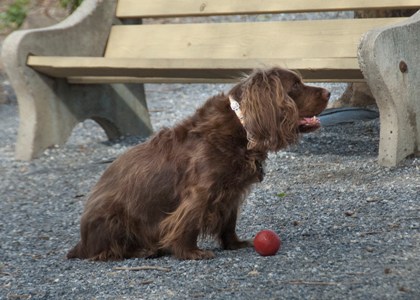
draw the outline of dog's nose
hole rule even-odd
[[[329,91],[325,89],[324,89],[322,93],[322,97],[327,100],[329,100],[329,99],[331,95],[330,91]]]

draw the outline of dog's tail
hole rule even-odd
[[[87,258],[85,253],[82,248],[82,244],[80,240],[67,254],[67,259],[74,259],[78,258],[81,259],[85,259]]]

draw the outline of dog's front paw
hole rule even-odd
[[[184,260],[196,260],[213,259],[215,256],[214,252],[207,250],[196,249],[192,250],[184,251],[178,253],[174,253],[174,256],[179,259]]]
[[[223,248],[226,250],[235,250],[244,248],[253,247],[253,241],[251,240],[242,240],[244,241],[238,240],[234,240],[232,241],[225,241],[223,245]]]

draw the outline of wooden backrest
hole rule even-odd
[[[205,23],[189,23],[181,22],[174,24],[114,25],[111,31],[105,56],[111,58],[174,58],[178,59],[203,58],[226,59],[249,58],[253,59],[282,58],[329,58],[356,57],[358,44],[362,34],[372,28],[398,22],[402,19],[379,18],[377,19],[352,19],[304,21],[258,22],[214,22],[210,19]],[[120,18],[135,18],[197,16],[286,13],[376,9],[407,8],[420,7],[420,2],[416,0],[393,1],[389,0],[270,0],[143,0],[119,0],[116,15]]]
[[[402,9],[419,8],[420,4],[418,0],[201,0],[119,0],[116,14],[118,18],[138,18],[161,17],[199,16],[222,15],[259,14],[284,13],[314,12],[333,11],[363,10],[376,9]]]
[[[352,20],[327,20],[308,22],[304,21],[278,22],[213,23],[183,24],[114,26],[111,32],[105,57],[116,58],[211,58],[220,59],[243,58],[286,58],[355,57],[357,45],[360,39],[361,33],[366,32],[374,26],[382,26],[390,23],[390,19],[365,20],[361,19],[356,22]],[[400,18],[393,21],[400,22]]]

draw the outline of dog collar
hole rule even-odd
[[[231,108],[235,113],[240,122],[244,128],[245,129],[248,142],[248,149],[249,149],[253,148],[256,144],[255,140],[253,139],[251,134],[248,131],[245,126],[244,121],[244,117],[242,111],[241,111],[239,102],[238,102],[231,96],[229,96],[230,106]]]
[[[230,106],[231,108],[235,113],[239,120],[242,125],[244,125],[244,118],[241,110],[240,107],[239,103],[231,96],[229,96]]]

